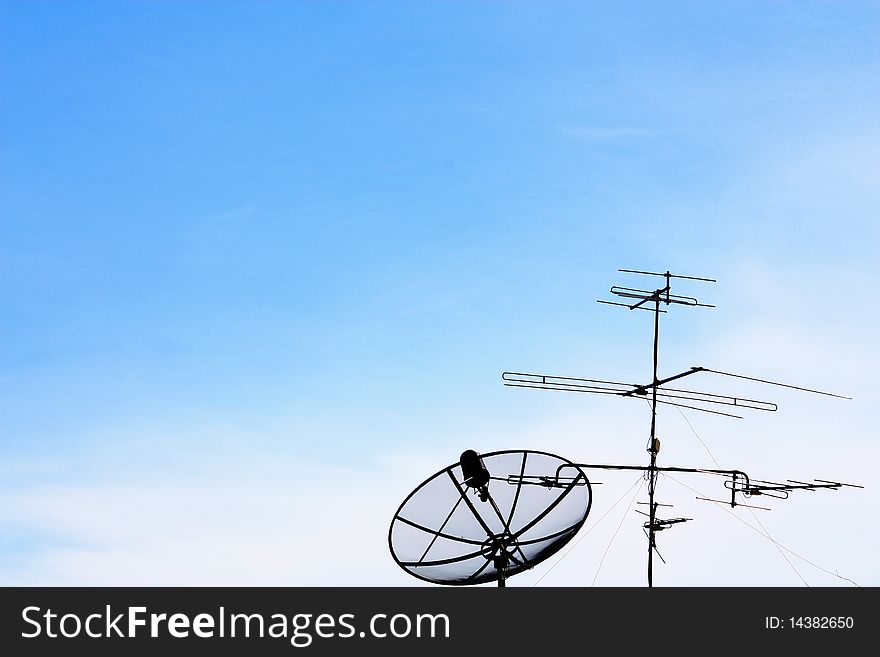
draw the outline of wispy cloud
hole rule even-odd
[[[320,467],[285,460],[283,473],[277,461],[220,464],[202,476],[188,477],[181,471],[170,475],[138,473],[131,467],[131,484],[102,480],[61,486],[49,484],[29,486],[27,490],[3,495],[2,523],[23,533],[42,537],[40,548],[3,559],[0,578],[4,585],[205,585],[218,584],[283,585],[410,584],[387,554],[386,531],[401,492],[381,482],[398,480],[392,469],[373,468],[369,471]]]
[[[204,224],[222,224],[242,219],[253,215],[256,211],[256,207],[252,205],[247,205],[234,208],[209,216],[202,220]]]
[[[644,129],[629,127],[606,127],[583,125],[564,125],[557,127],[558,131],[565,135],[584,141],[608,141],[626,139],[632,139],[650,135],[652,132]]]

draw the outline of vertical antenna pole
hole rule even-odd
[[[655,543],[655,529],[656,507],[654,499],[657,475],[656,464],[658,449],[658,443],[656,439],[656,422],[658,379],[659,325],[660,304],[663,293],[669,296],[670,290],[670,273],[668,270],[665,274],[666,282],[665,289],[656,291],[654,296],[655,306],[654,310],[655,314],[654,329],[653,356],[652,412],[649,448],[650,458],[648,489],[649,497],[648,574],[648,586],[653,588],[653,554]]]

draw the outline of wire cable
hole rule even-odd
[[[535,587],[566,557],[576,548],[579,543],[597,527],[632,490],[643,480],[641,474],[637,479],[605,513],[601,518],[597,521],[572,544],[559,559],[554,562],[532,586]]]
[[[768,539],[772,541],[779,553],[801,580],[805,586],[810,587],[805,579],[784,553],[777,542],[772,537],[769,532],[751,508],[747,509],[755,520],[762,528]],[[684,412],[678,407],[679,412],[687,424],[693,434],[701,444],[709,455],[712,460],[719,469],[722,467],[714,456],[706,443],[700,436],[691,423]]]
[[[776,546],[782,556],[801,581],[809,588],[809,585],[800,573],[783,552],[780,545],[770,536],[768,532],[759,530],[745,521],[728,509],[723,504],[711,500],[707,500],[712,502],[717,506],[722,509],[735,518],[760,535],[769,540]],[[669,476],[669,479],[707,499],[705,494],[692,487],[687,485],[671,476]]]
[[[838,572],[827,569],[817,564],[780,543],[750,524],[728,509],[725,504],[713,500],[709,500],[718,507],[728,513],[734,518],[768,540],[774,543],[783,550],[821,571],[838,578],[850,582],[855,586],[860,587],[858,583],[851,579],[840,575]],[[682,486],[704,497],[706,495],[669,475],[662,474]]]
[[[703,440],[694,428],[685,413],[681,409],[680,407],[676,406],[677,409],[693,434],[705,449],[707,453],[718,469],[721,469],[721,466],[710,450],[708,446]]]
[[[771,536],[769,532],[751,508],[746,508],[764,532],[769,540],[772,542],[780,554],[803,582],[805,586],[809,587],[810,586],[806,580],[790,561],[781,548],[778,542]]]
[[[605,559],[613,543],[621,528],[623,523],[637,496],[641,491],[641,487],[636,489],[636,490],[631,499],[627,508],[622,516],[618,526],[611,538],[604,552],[590,586],[594,586],[600,572]]]

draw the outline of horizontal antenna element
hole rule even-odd
[[[659,272],[652,272],[628,269],[617,269],[618,272],[639,274],[646,275],[661,276],[669,278],[674,278],[710,282],[714,283],[718,280],[709,278],[701,277],[678,275],[667,272],[663,273]]]
[[[649,390],[661,388],[662,384],[703,370],[695,368],[686,372],[649,384],[639,384],[561,376],[508,372],[503,373],[502,378],[505,386],[597,394],[615,395],[623,397],[646,398]],[[779,408],[772,402],[691,390],[674,388],[662,388],[661,394],[666,399],[657,399],[657,403],[688,408],[699,411],[719,414],[741,419],[741,416],[701,407],[681,404],[688,401],[735,407],[744,409],[774,412]]]
[[[742,375],[725,372],[702,367],[692,368],[693,369],[729,377],[742,379],[796,390],[848,400],[852,400],[852,397],[837,394],[798,386],[766,380]]]

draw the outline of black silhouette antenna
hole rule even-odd
[[[698,366],[665,378],[658,377],[659,329],[660,316],[673,305],[707,308],[716,307],[692,297],[672,293],[672,280],[677,279],[710,283],[717,282],[710,278],[620,268],[619,272],[663,278],[666,285],[651,290],[613,285],[609,292],[626,302],[598,300],[599,303],[654,313],[653,352],[653,374],[650,382],[643,384],[552,375],[506,372],[502,375],[505,386],[608,395],[637,399],[650,399],[651,419],[647,449],[650,458],[648,466],[603,464],[567,463],[559,466],[550,484],[560,485],[565,468],[613,470],[635,470],[645,472],[648,484],[648,520],[643,526],[648,542],[648,587],[653,586],[653,553],[662,559],[656,545],[656,533],[692,519],[688,518],[659,519],[656,510],[662,505],[655,501],[657,473],[668,472],[711,475],[724,478],[724,485],[730,492],[730,507],[742,506],[770,510],[766,507],[746,504],[736,498],[739,493],[742,497],[765,496],[786,500],[793,491],[835,490],[845,487],[863,488],[858,485],[819,479],[807,482],[788,479],[782,483],[752,479],[742,470],[732,470],[657,466],[660,442],[656,435],[657,405],[663,404],[740,419],[744,417],[730,411],[751,410],[774,412],[779,408],[772,402],[664,386],[669,383],[700,373],[713,374],[843,399],[852,398],[832,393]],[[666,399],[657,399],[661,388]],[[721,501],[698,497],[703,500],[715,502]]]

